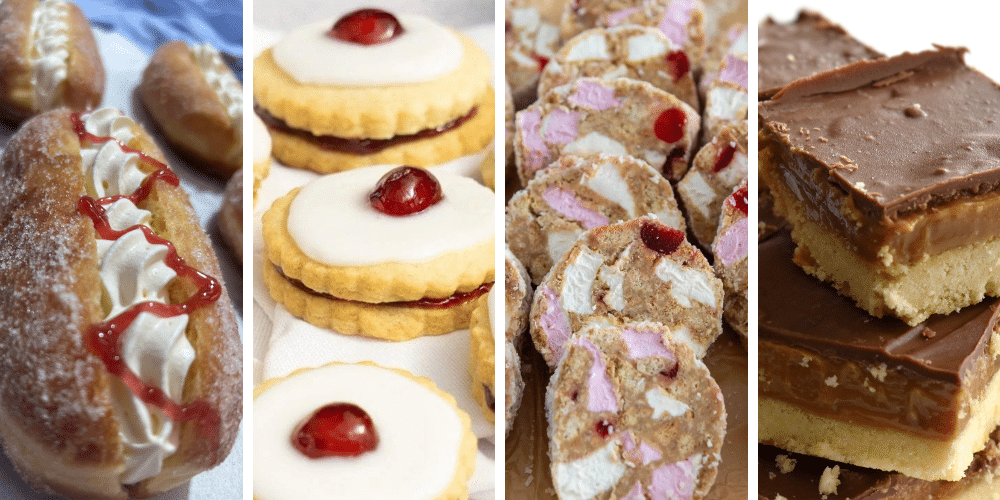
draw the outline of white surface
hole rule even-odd
[[[964,46],[970,49],[965,61],[995,80],[1000,80],[1000,59],[996,55],[996,21],[1000,15],[1000,4],[973,0],[955,0],[942,4],[926,2],[909,3],[848,0],[833,2],[779,0],[758,4],[758,20],[762,21],[769,15],[782,22],[793,20],[800,8],[808,8],[822,14],[833,22],[841,25],[858,40],[887,55],[894,55],[906,51],[914,52],[931,49],[933,44],[952,46]]]
[[[474,433],[481,438],[475,471],[469,482],[470,499],[489,500],[494,498],[495,473],[494,450],[490,440],[495,426],[487,422],[471,396],[471,376],[469,372],[469,335],[467,329],[440,336],[417,339],[405,342],[388,342],[338,334],[309,324],[294,317],[270,298],[260,270],[265,261],[263,257],[263,242],[260,236],[260,218],[274,200],[292,189],[318,177],[315,173],[289,168],[273,162],[270,173],[261,185],[254,213],[254,289],[254,382],[286,374],[298,368],[316,366],[332,361],[351,361],[370,360],[384,365],[402,368],[434,380],[438,387],[453,395],[461,408],[472,417]],[[450,171],[480,179],[479,166],[486,154],[481,153],[457,159],[435,167],[435,171]],[[280,29],[273,29],[274,23],[255,25],[253,39],[255,54],[275,41],[280,35]],[[463,29],[493,58],[494,24]],[[255,9],[255,20],[260,18],[266,6]],[[492,19],[493,12],[491,3],[486,13]],[[473,4],[464,4],[462,8],[468,11]]]
[[[240,264],[223,245],[213,219],[221,206],[223,186],[219,181],[211,179],[190,169],[185,163],[172,154],[158,137],[134,93],[149,58],[141,49],[120,35],[95,29],[95,35],[106,69],[106,89],[102,105],[116,107],[135,119],[158,140],[171,167],[180,178],[183,187],[188,193],[201,222],[213,240],[213,246],[219,258],[227,288],[237,310],[240,329],[242,333],[241,299],[242,291]],[[232,500],[242,491],[243,475],[243,434],[241,429],[231,453],[219,467],[197,476],[189,483],[153,498],[152,500],[178,500],[187,499],[210,500]],[[7,500],[35,500],[56,498],[35,493],[17,475],[6,456],[0,454],[0,498]],[[6,140],[14,132],[6,125],[0,125],[0,147],[6,144]]]

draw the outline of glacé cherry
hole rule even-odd
[[[428,171],[420,168],[409,166],[401,166],[387,172],[378,182],[375,188],[369,195],[369,202],[372,207],[382,213],[393,216],[404,216],[418,213],[439,202],[443,197],[440,185],[436,178]]]
[[[665,225],[651,221],[645,221],[640,229],[640,237],[644,244],[652,250],[665,255],[669,255],[675,251],[685,239],[685,235],[683,232]]]
[[[654,125],[654,132],[657,138],[668,143],[674,143],[679,141],[683,138],[686,121],[686,116],[683,110],[676,108],[671,108],[664,111],[658,116]]]
[[[329,37],[346,42],[364,45],[372,45],[389,41],[401,35],[404,31],[397,18],[390,13],[379,9],[368,8],[355,11],[345,15],[339,19],[328,33]]]
[[[303,454],[311,458],[319,458],[335,456],[344,457],[356,457],[373,450],[377,447],[379,439],[372,420],[366,412],[356,405],[349,403],[333,403],[322,407],[310,416],[292,435],[292,444]]]

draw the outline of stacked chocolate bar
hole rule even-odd
[[[852,52],[860,57],[833,69],[817,67],[814,74],[801,74],[759,104],[759,163],[768,201],[791,230],[768,231],[759,246],[759,435],[760,449],[760,494],[762,498],[819,499],[1000,498],[1000,460],[996,446],[1000,421],[1000,177],[1000,85],[963,63],[964,49],[938,47],[934,50],[879,59],[871,49]],[[836,40],[864,49],[843,30],[811,13],[791,26],[765,22],[760,31],[765,47],[779,39],[791,48],[782,60],[780,51],[760,51],[761,75],[779,61],[836,59],[809,56],[838,45],[831,42],[809,44],[836,31]]]

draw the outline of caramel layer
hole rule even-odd
[[[991,299],[946,316],[937,315],[912,328],[896,318],[873,318],[829,286],[807,275],[791,261],[794,245],[786,231],[759,244],[759,345],[760,395],[784,401],[817,415],[856,424],[896,430],[940,441],[950,440],[964,428],[975,403],[1000,369],[1000,358],[990,355],[991,336],[1000,337],[1000,299]]]

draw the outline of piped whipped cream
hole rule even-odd
[[[225,108],[237,131],[241,136],[243,109],[242,87],[232,72],[224,62],[218,50],[205,42],[204,44],[191,47],[197,65],[209,85]]]
[[[135,205],[130,199],[122,198],[106,206],[110,227],[118,231],[134,228],[115,240],[97,240],[106,321],[139,303],[150,302],[168,303],[166,288],[177,274],[166,264],[167,246],[148,242],[139,226],[150,227],[151,213]],[[189,316],[181,315],[164,318],[142,311],[121,336],[121,351],[127,366],[147,385],[161,389],[173,401],[180,402],[186,377],[196,353],[185,335]],[[133,194],[149,175],[141,170],[139,154],[122,149],[134,137],[135,123],[116,110],[107,108],[83,116],[85,131],[95,136],[116,139],[102,143],[81,143],[81,151],[88,195],[97,198]],[[129,390],[121,380],[113,379],[114,406],[121,422],[120,434],[125,446],[125,470],[121,478],[122,484],[131,484],[156,475],[162,470],[163,460],[177,450],[178,432],[173,422],[158,409],[145,404]]]
[[[53,108],[57,101],[56,97],[61,85],[68,77],[69,41],[69,32],[67,3],[63,0],[42,0],[32,13],[30,36],[33,46],[31,53],[31,85],[34,90],[33,105],[35,110],[45,110]]]
[[[400,14],[396,16],[405,32],[390,41],[367,46],[341,41],[326,35],[337,20],[329,19],[306,25],[288,34],[273,47],[273,57],[277,65],[299,83],[309,84],[355,86],[400,84],[429,81],[452,71],[458,67],[464,55],[463,44],[453,31],[424,16]]]

